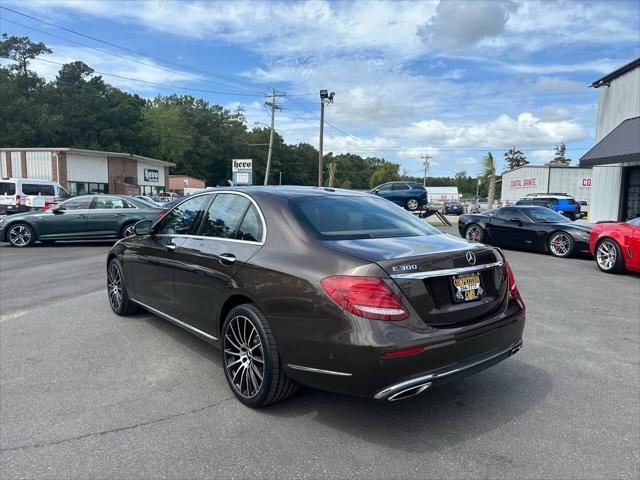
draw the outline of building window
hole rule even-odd
[[[108,193],[108,184],[104,183],[84,182],[68,182],[69,191],[72,196],[92,194],[104,194]]]
[[[142,195],[148,195],[150,196],[156,194],[161,193],[164,191],[164,187],[160,186],[141,185],[140,190]]]

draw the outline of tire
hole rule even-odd
[[[25,223],[13,223],[8,229],[6,233],[6,239],[12,247],[21,248],[29,247],[33,246],[37,239],[36,235],[32,227]]]
[[[226,317],[222,331],[222,354],[224,373],[230,388],[239,401],[252,408],[260,408],[286,399],[293,395],[298,389],[298,385],[287,377],[284,371],[273,335],[267,322],[260,310],[254,304],[243,304],[232,309]]]
[[[595,259],[597,264],[601,271],[614,274],[621,273],[625,271],[624,259],[619,245],[614,239],[606,238],[599,241],[595,250]]]
[[[470,223],[465,229],[465,239],[471,242],[479,242],[479,243],[483,242],[485,235],[483,230],[481,226],[474,223]]]
[[[405,209],[409,210],[410,211],[414,211],[418,210],[420,205],[418,199],[414,198],[411,198],[405,201]]]
[[[573,253],[575,242],[569,233],[562,231],[558,231],[551,234],[548,241],[548,249],[551,254],[556,257],[563,258],[569,257]]]
[[[136,222],[129,222],[131,223],[124,224],[121,229],[120,236],[120,238],[125,238],[136,235],[135,234],[135,229],[134,231],[135,223]]]
[[[109,262],[107,269],[107,291],[109,303],[114,313],[121,316],[126,316],[138,311],[138,307],[130,300],[124,280],[122,266],[118,260],[114,259]]]

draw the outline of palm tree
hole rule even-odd
[[[491,152],[487,152],[489,153],[484,157],[483,162],[483,177],[489,181],[488,192],[488,208],[491,210],[495,195],[496,179],[495,172],[496,172],[494,159]]]

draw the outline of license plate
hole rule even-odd
[[[479,272],[473,272],[475,273],[460,274],[452,276],[451,278],[453,289],[454,302],[461,303],[473,301],[480,299],[484,294],[481,281],[481,277]]]

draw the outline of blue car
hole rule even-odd
[[[371,190],[371,193],[380,196],[393,202],[401,206],[410,211],[416,211],[422,209],[428,204],[427,189],[418,183],[402,181],[390,182],[378,186]]]
[[[561,194],[530,194],[516,203],[522,205],[526,204],[539,205],[543,204],[556,212],[564,215],[573,220],[580,217],[580,207],[575,200],[575,199],[567,195]]]

